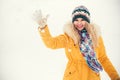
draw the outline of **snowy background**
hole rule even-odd
[[[64,49],[53,50],[46,48],[41,39],[38,32],[37,27],[38,29],[38,24],[34,21],[32,20],[32,16],[35,11],[41,9],[44,15],[49,14],[50,16],[48,19],[48,23],[50,31],[53,36],[56,36],[63,33],[63,27],[66,22],[67,21],[71,19],[71,15],[72,11],[76,6],[81,5],[85,5],[90,10],[91,16],[91,21],[97,24],[101,27],[102,34],[104,41],[107,53],[108,56],[118,72],[120,74],[120,45],[120,36],[120,15],[119,17],[120,11],[119,5],[120,1],[118,0],[0,0],[0,80],[62,80],[64,71],[66,66],[67,60],[66,55],[65,57]],[[107,74],[103,71],[101,75],[102,80],[110,80]]]

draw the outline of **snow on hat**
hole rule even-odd
[[[89,23],[90,23],[90,13],[88,9],[84,6],[79,6],[75,8],[72,13],[72,22],[73,22],[78,18],[82,18]]]

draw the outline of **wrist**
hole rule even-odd
[[[40,31],[44,31],[44,30],[47,25],[43,26],[44,27],[39,26],[38,29]]]

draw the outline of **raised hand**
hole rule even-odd
[[[40,26],[38,27],[42,28],[46,27],[44,26],[47,25],[47,18],[50,16],[48,15],[44,17],[42,14],[42,11],[40,10],[39,10],[35,11],[35,13],[33,14],[33,18]]]

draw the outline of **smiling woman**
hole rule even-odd
[[[93,65],[89,64],[93,63],[89,61],[89,58],[97,57],[97,60],[92,61],[96,63],[102,63],[98,60],[102,59],[102,58],[98,58],[103,53],[104,49],[99,47],[100,50],[96,49],[90,47],[97,44],[90,44],[89,46],[85,46],[89,44],[83,42],[86,40],[89,43],[101,43],[101,38],[99,38],[99,41],[96,40],[99,35],[104,38],[104,42],[106,47],[107,55],[113,64],[118,74],[120,74],[120,49],[119,45],[120,41],[120,14],[120,0],[0,0],[0,80],[62,80],[64,75],[64,79],[75,78],[72,80],[84,78],[84,76],[88,76],[88,78],[92,79],[92,77],[97,78],[100,76],[101,80],[110,80],[110,78],[105,71],[104,67],[102,66],[103,71],[100,71],[100,74],[96,74],[92,69]],[[50,16],[47,20],[47,26],[42,28],[40,31],[41,39],[38,33],[38,24],[31,19],[32,15],[34,11],[42,9],[43,15],[49,12]],[[76,12],[81,11],[80,14],[84,15],[89,16],[89,14],[86,10],[82,10],[78,8],[78,10],[74,10],[78,5],[84,5],[88,8],[90,13],[90,17],[86,18],[82,16],[81,17],[76,15],[75,20],[73,18],[72,13],[77,14]],[[82,52],[86,52],[87,47],[89,49],[91,48],[90,52],[94,51],[97,55],[90,56],[82,53]],[[61,47],[65,46],[66,48],[59,49],[53,50],[46,48],[42,40],[42,39],[47,41],[46,45],[50,48],[57,48],[57,46]],[[96,23],[100,26],[102,33],[101,35],[98,28],[96,25],[92,25],[92,23]],[[83,27],[87,29],[83,29],[79,34],[77,27]],[[113,70],[108,65],[107,69],[111,69],[108,71],[112,72]],[[91,34],[87,36],[86,30]],[[83,38],[80,37],[80,33],[82,33]],[[76,21],[78,21],[81,24],[76,24]],[[102,64],[106,61],[103,59]],[[80,42],[80,38],[82,39],[81,44]],[[88,20],[88,18],[90,19],[90,24]],[[72,20],[74,20],[74,26],[72,21]],[[84,27],[84,22],[86,26]],[[64,31],[62,30],[64,26]],[[95,35],[93,33],[97,32]],[[60,35],[61,33],[60,37],[56,37]],[[48,35],[51,37],[46,37]],[[113,75],[114,73],[109,74]],[[82,45],[81,47],[80,49],[80,45]],[[50,33],[51,35],[47,34]],[[99,56],[100,51],[101,53]],[[66,65],[67,62],[67,67]]]
[[[72,13],[72,20],[68,23],[65,26],[64,34],[54,37],[52,37],[49,31],[47,23],[47,18],[49,17],[43,17],[42,14],[41,10],[36,12],[34,15],[34,18],[35,20],[39,25],[38,29],[42,39],[44,43],[48,48],[55,49],[64,48],[65,50],[66,55],[68,59],[68,61],[64,75],[63,80],[101,80],[100,77],[100,71],[102,71],[104,69],[111,79],[112,80],[120,80],[120,78],[115,68],[114,67],[106,54],[106,53],[103,40],[101,34],[99,34],[99,29],[98,31],[95,24],[90,23],[90,13],[88,9],[84,6],[79,6],[75,8]]]

